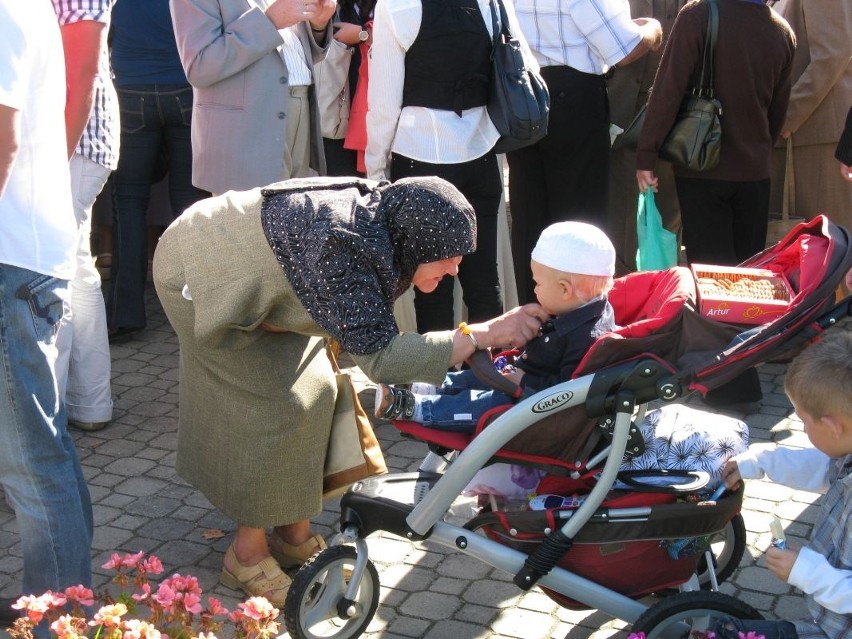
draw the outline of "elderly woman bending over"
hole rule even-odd
[[[433,291],[445,275],[455,276],[462,257],[475,251],[476,228],[472,208],[453,186],[437,178],[406,178],[393,184],[354,179],[317,178],[282,182],[263,189],[229,193],[197,203],[174,222],[160,239],[154,262],[155,287],[180,343],[180,403],[177,472],[239,526],[225,557],[221,579],[225,585],[282,605],[291,579],[280,568],[297,566],[326,544],[320,536],[312,534],[309,519],[322,511],[322,469],[335,402],[336,386],[322,338],[334,337],[373,381],[382,383],[441,382],[448,368],[461,362],[478,346],[521,345],[534,336],[546,315],[536,304],[512,310],[499,318],[470,326],[474,339],[458,330],[400,335],[393,316],[393,301],[411,285],[425,292]]]

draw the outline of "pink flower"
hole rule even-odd
[[[208,597],[208,610],[207,612],[211,615],[228,615],[228,610],[224,608],[219,600],[211,596],[212,597]]]
[[[183,606],[185,610],[191,613],[198,614],[202,612],[202,608],[199,595],[192,592],[186,592],[183,597]]]
[[[94,594],[92,590],[81,585],[67,587],[64,592],[68,600],[77,602],[80,606],[92,606],[94,603]]]
[[[29,620],[36,624],[40,623],[43,618],[45,613],[51,608],[52,595],[49,591],[41,596],[26,595],[19,598],[16,603],[12,605],[12,608],[24,611]]]
[[[168,583],[164,582],[159,585],[156,595],[153,596],[153,600],[155,601],[165,608],[170,609],[173,607],[177,598],[177,594],[174,589],[170,587]]]
[[[137,567],[139,563],[144,557],[144,551],[139,551],[138,553],[132,554],[125,554],[125,556],[122,560],[122,565],[128,567],[132,568]]]
[[[149,623],[138,619],[130,619],[125,621],[122,625],[124,631],[122,639],[161,639],[162,636],[159,630]]]
[[[122,566],[122,559],[117,553],[113,553],[109,561],[102,565],[102,568],[109,570],[119,570]]]
[[[237,605],[243,612],[245,616],[258,621],[269,619],[273,619],[277,617],[280,612],[264,597],[252,597]]]
[[[141,587],[141,593],[134,593],[131,595],[134,600],[142,602],[150,598],[151,594],[151,586],[147,583],[143,583]]]
[[[94,614],[92,621],[89,622],[89,625],[94,626],[103,625],[109,627],[118,627],[121,622],[121,617],[128,612],[126,605],[119,603],[104,606]]]
[[[630,633],[627,638],[628,639],[645,639],[646,636],[645,633],[639,632],[641,633]]]
[[[86,626],[86,619],[69,615],[63,615],[50,625],[51,630],[55,633],[58,639],[79,639],[85,636]]]
[[[739,639],[765,639],[765,635],[760,635],[753,631],[750,631],[747,633],[740,632],[738,632]]]
[[[145,574],[150,574],[154,575],[164,573],[164,568],[161,561],[158,557],[152,555],[138,564],[138,570]]]

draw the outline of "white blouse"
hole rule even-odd
[[[413,44],[421,27],[422,9],[421,0],[379,0],[376,6],[373,27],[373,43],[370,51],[367,124],[368,140],[365,159],[368,178],[385,179],[389,177],[391,152],[395,152],[418,161],[436,164],[454,164],[473,160],[488,153],[500,136],[490,119],[485,106],[463,110],[461,117],[452,111],[415,106],[402,107],[406,52]],[[509,20],[510,32],[520,40],[524,58],[529,67],[538,71],[538,65],[522,35],[510,0],[503,0]],[[489,0],[477,0],[488,34],[492,34],[492,20]]]

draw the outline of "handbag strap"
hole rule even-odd
[[[492,58],[498,44],[500,35],[506,36],[507,38],[511,36],[508,26],[508,18],[502,0],[490,0],[489,4],[491,12],[492,22]],[[499,8],[499,19],[497,14]]]
[[[795,190],[794,166],[792,136],[787,138],[786,155],[786,160],[781,217],[784,220],[789,220],[791,214],[795,216],[795,201],[796,197]]]
[[[714,72],[715,52],[718,30],[718,7],[715,0],[706,0],[709,12],[707,29],[705,35],[705,41],[701,73],[699,82],[697,87],[692,92],[702,98],[712,99],[714,94]]]

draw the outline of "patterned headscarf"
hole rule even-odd
[[[476,225],[472,207],[450,183],[435,177],[401,179],[394,184],[353,178],[313,178],[289,180],[263,189],[262,220],[263,230],[276,257],[300,301],[317,324],[341,343],[344,350],[357,355],[376,353],[399,333],[393,313],[393,303],[409,287],[416,268],[421,264],[473,253],[476,247]]]

